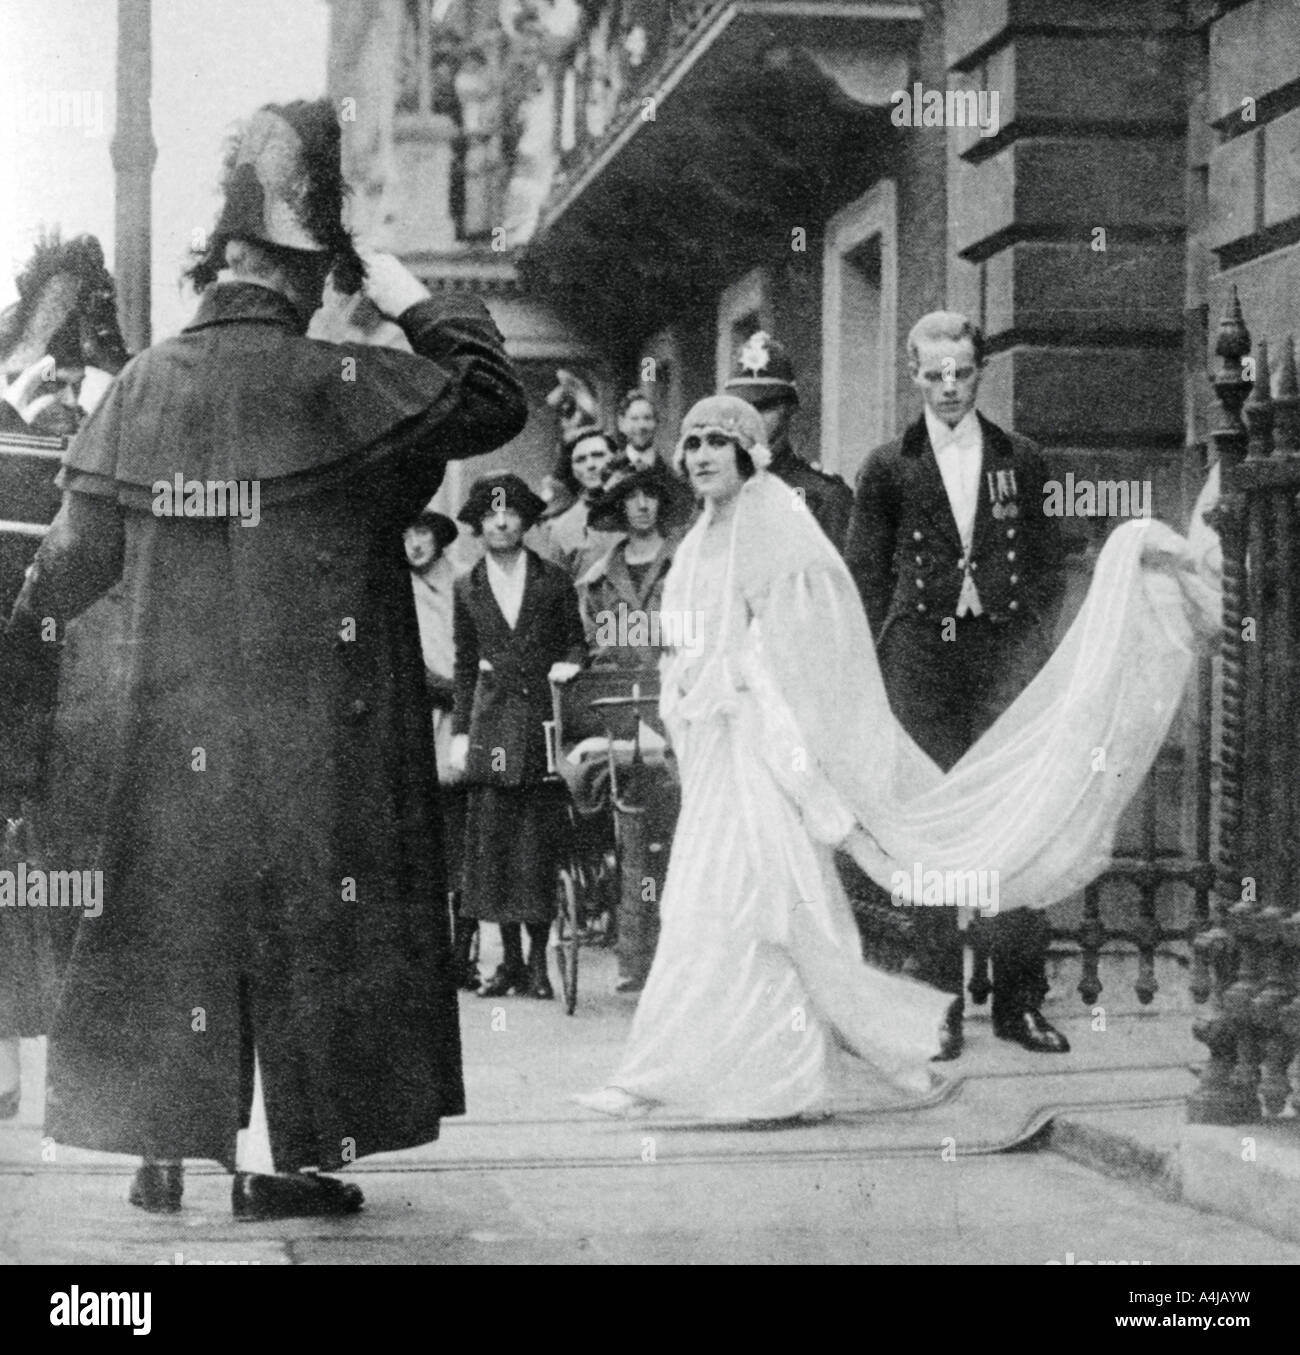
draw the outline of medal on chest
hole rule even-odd
[[[1019,516],[1018,493],[1015,470],[1011,468],[986,471],[986,482],[992,517],[996,520],[1011,519]]]

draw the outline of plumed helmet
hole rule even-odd
[[[263,105],[244,123],[227,145],[222,182],[224,205],[204,254],[189,272],[199,289],[209,284],[224,265],[225,244],[234,239],[243,239],[297,251],[332,256],[335,288],[348,294],[358,291],[364,279],[364,268],[344,221],[344,203],[348,191],[342,177],[340,128],[335,110],[327,99]]]
[[[48,353],[59,366],[93,365],[115,375],[128,359],[117,319],[115,285],[105,265],[101,246],[95,236],[83,235],[64,242],[56,231],[39,239],[35,253],[16,280],[19,299],[0,314],[0,350],[6,378],[11,379]]]
[[[797,401],[797,388],[794,369],[785,347],[763,330],[758,330],[738,350],[730,376],[724,386],[725,391],[739,396],[757,407],[779,400]]]
[[[541,517],[546,502],[535,494],[518,475],[506,470],[480,476],[472,485],[465,501],[457,516],[477,533],[481,532],[483,517],[504,508],[512,509],[519,513],[526,529],[531,526]]]
[[[758,410],[736,395],[724,394],[707,397],[698,402],[688,412],[683,420],[673,464],[680,474],[684,465],[686,439],[692,435],[703,436],[711,432],[720,433],[733,441],[749,455],[756,469],[764,471],[771,462],[771,453],[765,442],[766,432],[763,419]]]

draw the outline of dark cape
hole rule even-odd
[[[283,297],[248,283],[210,289],[191,327],[130,362],[70,448],[61,477],[66,497],[9,624],[6,667],[31,654],[30,635],[45,615],[67,622],[116,584],[121,609],[104,653],[105,706],[112,711],[93,837],[95,866],[105,872],[102,916],[81,918],[51,1032],[46,1133],[61,1143],[114,1152],[217,1159],[229,1165],[249,1102],[255,1042],[276,1169],[336,1168],[363,1155],[415,1146],[437,1137],[441,1118],[464,1110],[455,984],[450,957],[442,833],[420,643],[399,532],[440,485],[446,460],[487,452],[520,431],[524,398],[487,311],[473,300],[419,303],[400,318],[415,353],[312,341]],[[231,515],[165,516],[153,486],[182,481],[242,480],[260,488],[257,525]]]

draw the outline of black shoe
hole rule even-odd
[[[954,1060],[960,1056],[964,1048],[964,1030],[963,1007],[961,999],[957,999],[949,1007],[940,1036],[940,1051],[930,1060],[939,1062]]]
[[[1065,1036],[1048,1022],[1037,1009],[1030,1008],[1024,1010],[1011,1020],[995,1023],[994,1032],[998,1038],[1012,1041],[1033,1052],[1056,1053],[1066,1053],[1070,1051],[1069,1043]]]
[[[482,982],[477,966],[468,962],[460,972],[458,984],[459,991],[479,992]]]
[[[550,1000],[554,998],[554,992],[547,973],[542,973],[531,980],[529,988],[529,995],[535,999]]]
[[[479,996],[484,998],[503,997],[511,994],[528,995],[531,989],[531,983],[528,971],[524,969],[516,970],[508,969],[505,965],[501,965],[490,979],[479,989]]]
[[[274,1175],[236,1172],[232,1187],[232,1211],[236,1219],[251,1221],[297,1217],[333,1216],[354,1214],[362,1208],[364,1197],[359,1187],[316,1173],[287,1173]]]
[[[644,987],[644,979],[629,977],[619,979],[615,987],[615,992],[621,994],[632,994],[641,992]]]
[[[127,1197],[131,1204],[151,1213],[172,1213],[180,1211],[183,1188],[183,1166],[176,1164],[144,1163],[137,1169]]]

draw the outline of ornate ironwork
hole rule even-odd
[[[1262,341],[1251,364],[1251,345],[1234,288],[1215,346],[1221,364],[1212,383],[1219,400],[1219,420],[1211,435],[1220,459],[1221,493],[1216,523],[1222,543],[1224,568],[1219,827],[1219,856],[1214,909],[1196,944],[1209,973],[1209,1011],[1193,1028],[1210,1053],[1187,1111],[1192,1122],[1243,1123],[1278,1114],[1295,1101],[1290,1069],[1300,1046],[1300,1006],[1295,977],[1300,941],[1300,901],[1296,889],[1300,813],[1292,776],[1300,752],[1295,687],[1300,661],[1300,593],[1297,589],[1297,493],[1300,489],[1300,402],[1292,341],[1283,343],[1275,397],[1268,348]]]

